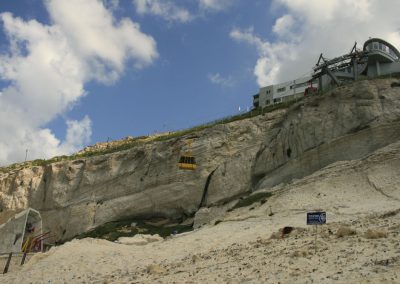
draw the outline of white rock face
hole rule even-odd
[[[391,86],[393,79],[370,81],[366,80],[357,82],[351,85],[340,87],[322,97],[306,99],[303,104],[287,113],[286,117],[273,131],[267,132],[265,141],[257,155],[253,173],[254,188],[271,187],[282,182],[288,182],[295,178],[301,178],[312,173],[325,166],[337,161],[357,159],[400,139],[400,88]]]
[[[209,207],[227,202],[239,196],[260,188],[267,189],[279,184],[304,177],[334,162],[361,158],[376,150],[400,139],[400,88],[390,86],[397,79],[382,79],[373,81],[361,81],[354,84],[338,88],[324,96],[308,98],[287,110],[279,110],[252,118],[217,126],[163,142],[149,142],[124,151],[72,161],[57,162],[43,167],[34,167],[0,174],[0,220],[11,212],[17,212],[29,207],[40,210],[46,231],[50,230],[57,239],[67,239],[107,222],[129,217],[146,217],[155,216],[178,217],[192,215],[202,206]],[[178,157],[185,149],[186,138],[193,138],[192,150],[199,165],[197,171],[182,171],[177,168]]]
[[[218,179],[205,196],[204,205],[213,204],[250,191],[251,177],[251,167],[262,140],[260,139],[271,126],[282,118],[287,110],[281,110],[253,118],[217,126],[188,135],[163,142],[150,142],[124,151],[72,161],[64,161],[51,164],[44,167],[34,167],[7,173],[0,173],[0,207],[4,214],[12,210],[19,211],[29,206],[40,211],[43,219],[45,230],[50,230],[58,239],[67,239],[107,222],[128,217],[148,217],[155,216],[178,217],[192,214],[199,209],[208,177],[215,170],[215,176],[211,179]],[[199,168],[195,171],[186,171],[178,169],[177,164],[181,153],[185,151],[187,138],[193,138],[192,151],[196,157]]]

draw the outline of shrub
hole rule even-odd
[[[364,236],[365,238],[370,239],[386,238],[388,235],[387,231],[382,229],[369,229],[365,232]]]
[[[339,238],[346,236],[356,235],[354,234],[356,234],[356,230],[353,229],[347,226],[342,226],[337,230],[336,235]]]

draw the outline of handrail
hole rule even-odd
[[[28,237],[26,241],[24,243],[22,247],[22,252],[29,252],[39,243],[45,239],[49,238],[50,231],[48,231],[48,232],[37,235],[33,237]]]

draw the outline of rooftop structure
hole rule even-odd
[[[262,107],[295,99],[303,96],[308,87],[317,87],[319,91],[323,91],[332,87],[341,85],[349,81],[354,81],[363,78],[369,78],[396,73],[400,73],[400,52],[391,44],[379,38],[370,38],[364,44],[362,50],[358,49],[356,42],[350,52],[344,55],[330,59],[325,58],[321,52],[318,61],[313,70],[313,76],[304,77],[282,83],[267,86],[259,89],[259,93],[253,96],[253,107]]]
[[[329,60],[325,58],[321,54],[316,65],[313,69],[314,70],[313,79],[318,79],[318,86],[320,90],[323,90],[333,86],[337,86],[341,85],[347,81],[354,81],[363,78],[373,78],[378,76],[387,75],[400,72],[400,53],[393,45],[379,38],[371,38],[364,43],[362,50],[357,49],[357,44],[356,42],[349,53]]]

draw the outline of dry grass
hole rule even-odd
[[[368,239],[374,239],[383,238],[387,238],[388,234],[386,230],[377,228],[375,229],[369,229],[365,232],[364,237]]]

